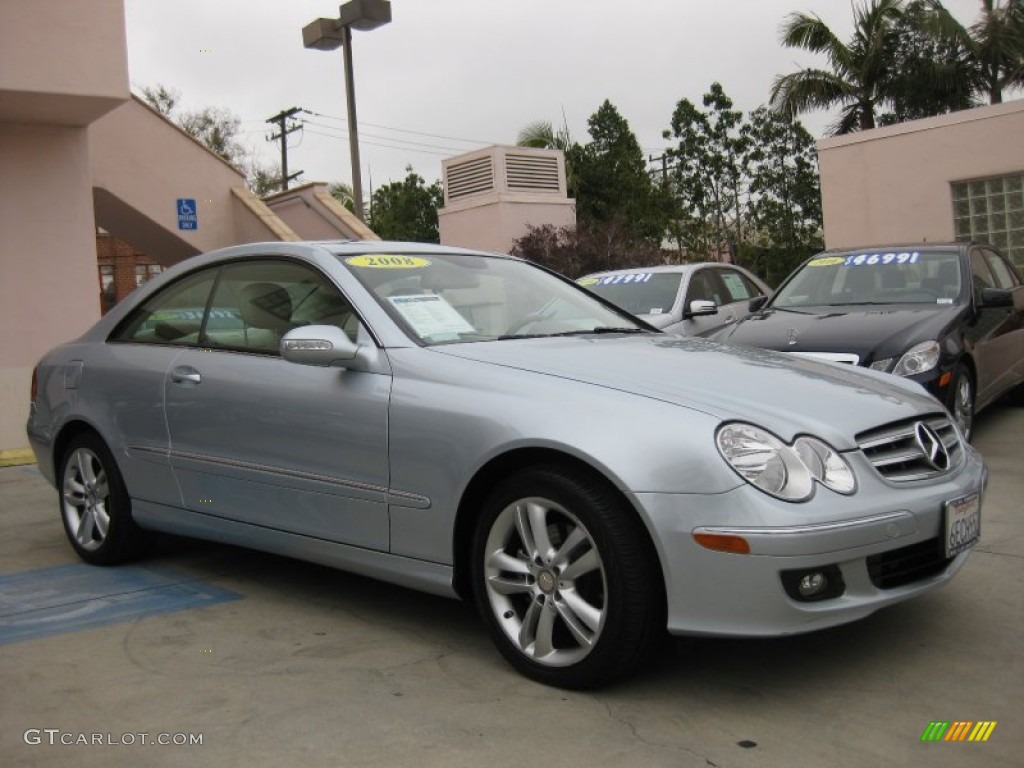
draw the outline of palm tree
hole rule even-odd
[[[830,128],[830,134],[836,135],[874,128],[876,124],[876,111],[890,100],[897,37],[894,28],[904,12],[901,0],[871,0],[869,4],[855,9],[854,36],[844,44],[816,14],[792,13],[782,26],[782,41],[784,45],[827,55],[830,66],[830,70],[810,68],[777,77],[772,86],[771,103],[775,109],[792,117],[802,112],[842,106],[841,116]]]
[[[991,104],[1001,103],[1003,90],[1024,85],[1024,0],[980,0],[981,14],[975,22],[967,28],[957,21],[939,0],[920,0],[920,4],[928,11],[929,30],[938,38],[949,42],[963,51],[962,61],[972,78],[975,93],[985,95]]]
[[[519,131],[516,141],[516,146],[550,149],[558,149],[567,152],[572,143],[567,126],[556,132],[551,121],[541,121],[531,122]]]

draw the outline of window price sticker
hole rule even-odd
[[[917,262],[920,255],[918,251],[906,252],[869,253],[852,254],[845,259],[842,266],[848,266],[904,264],[912,264]]]
[[[595,284],[600,285],[639,283],[646,283],[653,277],[652,273],[630,273],[628,274],[609,275],[598,279]]]

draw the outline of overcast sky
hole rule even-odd
[[[815,56],[779,45],[779,26],[794,10],[819,14],[846,41],[852,26],[851,2],[841,0],[392,0],[392,23],[371,32],[352,33],[364,189],[401,179],[408,164],[429,182],[441,177],[441,159],[490,144],[513,144],[520,128],[535,120],[566,121],[575,140],[587,140],[586,120],[606,98],[620,110],[648,155],[659,155],[667,144],[661,137],[680,98],[698,103],[712,81],[719,81],[740,110],[749,111],[766,102],[774,76],[803,67],[825,65]],[[339,4],[324,0],[125,0],[130,78],[134,90],[160,83],[178,90],[187,109],[213,105],[229,108],[243,121],[244,143],[267,161],[277,159],[276,144],[268,144],[266,118],[294,105],[330,117],[306,116],[306,130],[290,135],[289,170],[305,170],[300,181],[350,181],[342,53],[303,49],[300,29],[316,17],[337,17]],[[963,23],[975,19],[979,0],[946,0],[947,6]],[[814,136],[821,136],[834,115],[816,114],[802,119]]]

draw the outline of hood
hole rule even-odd
[[[839,449],[855,448],[854,435],[867,429],[923,413],[941,411],[941,406],[916,383],[863,369],[785,355],[761,349],[725,346],[704,340],[661,334],[556,337],[432,346],[431,351],[475,361],[564,378],[649,397],[705,412],[723,420],[746,420],[767,428],[787,440],[804,431],[823,438]]]
[[[747,317],[714,337],[718,341],[790,352],[825,352],[858,354],[861,364],[882,358],[899,356],[911,346],[922,341],[938,338],[943,327],[949,324],[962,309],[957,305],[924,305],[882,306],[831,306],[790,309],[770,309]]]

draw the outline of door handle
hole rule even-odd
[[[181,386],[190,387],[198,385],[201,381],[201,375],[198,370],[190,366],[178,366],[172,370],[171,375],[172,382]]]

